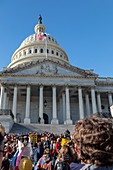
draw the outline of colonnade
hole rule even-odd
[[[84,118],[84,104],[87,104],[86,105],[86,110],[88,117],[92,112],[92,114],[97,113],[97,109],[98,107],[98,112],[102,112],[101,105],[101,98],[100,93],[97,93],[97,105],[96,102],[95,90],[93,86],[90,91],[91,93],[92,111],[91,111],[89,99],[89,91],[85,93],[85,103],[83,101],[83,91],[82,87],[78,87],[78,92],[79,110],[79,118],[82,119]],[[70,100],[69,87],[65,87],[65,88],[61,95],[62,97],[62,114],[64,122],[64,124],[72,124],[73,122],[71,119],[70,104]],[[59,124],[59,122],[57,114],[57,101],[56,90],[57,86],[53,86],[52,89],[52,117],[51,124]],[[24,123],[30,123],[30,107],[31,87],[29,86],[27,86],[26,95],[26,107],[25,114]],[[7,95],[7,93],[5,91],[5,87],[2,85],[1,84],[0,109],[6,109],[8,108],[9,98]],[[43,113],[43,88],[45,87],[41,86],[39,88],[39,117],[41,118],[41,122],[40,123],[44,124]],[[13,99],[13,103],[12,110],[14,117],[15,123],[16,121],[17,103],[18,88],[16,85],[14,88]],[[113,103],[112,98],[112,93],[108,93],[108,97],[109,105],[110,107]]]

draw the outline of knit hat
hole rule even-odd
[[[24,159],[21,159],[19,166],[19,170],[32,170],[32,168],[33,164],[31,160],[27,158],[22,158]]]

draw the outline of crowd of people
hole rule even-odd
[[[63,133],[65,134],[57,135],[52,133],[46,132],[40,134],[35,132],[33,133],[30,132],[25,134],[21,133],[22,134],[6,134],[4,129],[0,123],[0,169],[3,170],[61,170],[101,170],[113,170],[113,128],[112,121],[108,119],[101,118],[96,115],[93,115],[78,121],[75,126],[75,131],[73,135],[71,135],[68,129]]]

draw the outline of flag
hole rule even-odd
[[[37,34],[36,39],[37,40],[38,39],[39,40],[43,40],[41,39],[46,40],[47,35],[46,34],[40,35],[42,34]]]

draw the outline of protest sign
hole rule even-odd
[[[68,145],[69,142],[70,144],[71,140],[63,138],[62,139],[61,146],[65,145],[63,144]]]
[[[31,143],[37,143],[37,135],[30,135],[29,134]]]

